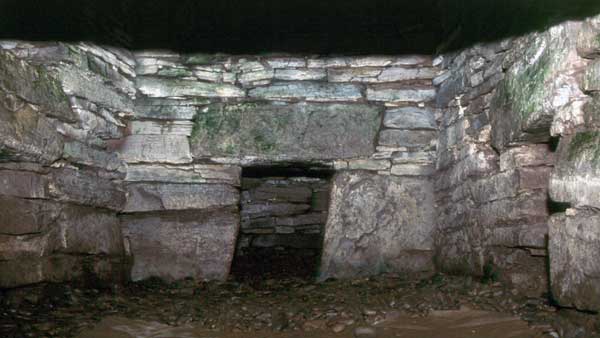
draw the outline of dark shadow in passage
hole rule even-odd
[[[442,43],[449,49],[463,48],[477,42],[490,41],[543,29],[555,23],[592,16],[600,13],[600,1],[594,0],[373,0],[251,0],[65,0],[0,0],[0,39],[66,41],[87,41],[136,49],[167,49],[185,52],[252,54],[275,52],[333,54],[380,54],[433,53]]]

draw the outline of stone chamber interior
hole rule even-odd
[[[447,1],[285,1],[82,1],[55,0],[49,1],[0,1],[0,211],[0,337],[256,337],[443,337],[447,336],[600,338],[600,128],[600,5],[599,1]]]

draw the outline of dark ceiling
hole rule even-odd
[[[85,40],[137,49],[155,48],[194,52],[258,53],[275,52],[295,52],[329,54],[372,54],[431,53],[444,44],[447,48],[457,48],[481,41],[486,41],[542,29],[551,24],[574,18],[582,18],[600,13],[600,0],[348,0],[344,1],[330,0],[117,0],[0,0],[0,39],[80,41]]]

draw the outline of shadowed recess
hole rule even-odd
[[[441,48],[445,50],[465,47],[477,42],[493,40],[543,29],[550,25],[570,19],[588,17],[600,12],[600,2],[593,0],[562,1],[558,0],[423,0],[419,1],[393,0],[368,1],[364,0],[329,1],[229,0],[214,1],[122,0],[90,1],[60,0],[37,1],[33,0],[2,0],[0,6],[3,18],[0,22],[0,39],[77,41],[82,40],[137,49],[169,49],[188,52],[266,53],[271,52],[370,54],[431,53]]]

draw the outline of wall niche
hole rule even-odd
[[[241,219],[236,251],[232,267],[232,274],[235,278],[249,280],[290,277],[313,278],[317,274],[323,242],[324,227],[327,221],[331,180],[334,171],[325,167],[308,167],[304,165],[294,165],[292,166],[259,166],[243,168],[242,173],[240,204],[240,215]]]

